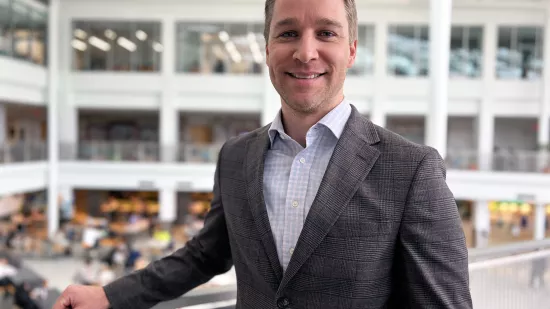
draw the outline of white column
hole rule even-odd
[[[543,41],[544,47],[543,55],[544,59],[549,61],[544,61],[543,74],[542,86],[541,88],[542,92],[539,111],[538,132],[538,141],[539,149],[547,149],[550,138],[550,4],[546,9],[546,16]]]
[[[263,126],[268,124],[272,122],[276,115],[279,111],[281,106],[281,101],[280,97],[278,93],[273,86],[269,74],[269,68],[265,65],[263,75],[264,87],[263,107],[261,117],[261,125]]]
[[[483,248],[488,246],[488,243],[490,231],[490,217],[489,206],[488,201],[476,201],[474,205],[474,219],[475,241],[475,248]]]
[[[51,238],[59,228],[58,180],[58,154],[59,140],[58,125],[59,77],[59,36],[60,32],[59,25],[59,18],[60,0],[50,0],[49,9],[48,32],[48,94],[47,98],[48,114],[48,160],[49,164],[48,175],[48,208],[47,212],[48,224],[48,234]]]
[[[5,104],[1,103],[0,104],[0,148],[6,143],[7,139],[7,133],[6,135],[7,127],[7,115],[6,108]]]
[[[164,19],[162,25],[162,37],[163,51],[161,59],[161,72],[163,79],[163,89],[161,97],[160,115],[159,120],[161,156],[164,162],[172,162],[176,160],[176,154],[178,150],[179,114],[175,106],[176,95],[174,82],[176,63],[175,45],[176,33],[176,25],[174,19]]]
[[[482,65],[483,69],[482,75],[483,81],[483,97],[479,103],[478,126],[478,138],[477,151],[480,170],[491,170],[494,148],[494,134],[495,130],[494,125],[494,110],[492,97],[494,88],[496,60],[497,46],[497,25],[493,23],[487,23],[484,28],[483,59]]]
[[[76,159],[79,139],[78,116],[78,110],[74,105],[73,95],[69,92],[65,93],[60,93],[58,97],[57,112],[59,124],[59,131],[58,131],[60,150],[60,157],[63,159]]]
[[[478,150],[477,153],[479,162],[478,165],[479,170],[491,170],[492,164],[492,157],[494,145],[494,116],[491,107],[491,101],[480,101],[480,107],[478,116],[477,121],[478,137],[477,146]]]
[[[426,144],[437,149],[442,157],[445,159],[447,148],[448,95],[449,67],[450,45],[450,36],[452,5],[452,0],[430,0],[430,11],[430,103],[426,119]]]
[[[535,212],[534,233],[534,239],[536,240],[540,240],[545,239],[545,235],[546,211],[546,204],[542,203],[538,203],[540,204],[536,204]]]
[[[159,221],[163,223],[171,223],[176,220],[177,216],[177,194],[175,188],[164,188],[159,191],[159,207],[160,205],[159,214]]]
[[[374,64],[374,82],[375,86],[374,91],[374,96],[372,102],[370,114],[370,120],[377,125],[384,127],[386,126],[386,113],[385,106],[387,105],[386,90],[385,88],[387,83],[387,60],[388,24],[385,22],[378,22],[375,27],[375,33],[374,37],[375,41],[374,48],[374,55],[375,59]]]

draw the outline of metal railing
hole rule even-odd
[[[140,141],[132,142],[88,141],[82,141],[77,144],[60,144],[60,160],[67,160],[97,161],[110,162],[156,162],[165,161],[170,162],[174,161],[198,163],[215,163],[222,145],[221,143],[211,144],[191,144],[183,143],[176,147],[170,146],[161,146],[156,142],[142,142]]]
[[[550,259],[550,250],[541,250],[532,252],[470,263],[469,267],[470,279],[470,287],[474,308],[487,309],[504,309],[508,308],[518,309],[547,308],[550,303],[550,272],[548,271]]]
[[[60,158],[63,160],[76,160],[99,161],[129,161],[152,162],[159,161],[160,157],[160,149],[158,143],[152,142],[120,142],[98,141],[80,141],[77,145],[71,144],[62,144],[60,147]]]
[[[223,144],[206,144],[202,145],[192,144],[184,144],[180,145],[179,150],[179,155],[178,160],[182,162],[205,163],[214,163],[216,162],[221,148]]]
[[[46,142],[20,142],[22,143],[9,144],[5,144],[0,146],[0,163],[13,163],[28,162],[48,160],[47,159],[48,154]]]
[[[481,155],[474,150],[448,150],[446,160],[448,169],[469,170],[494,171],[513,172],[538,173],[550,173],[550,152],[542,151],[525,151],[521,150],[513,151],[499,152]]]

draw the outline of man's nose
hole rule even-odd
[[[314,34],[305,34],[298,40],[296,50],[293,56],[295,60],[298,60],[303,63],[307,63],[318,58],[318,43]]]

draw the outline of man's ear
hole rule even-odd
[[[265,62],[266,60],[266,64],[269,68],[269,48],[267,43],[266,45],[266,58]]]
[[[354,65],[357,53],[357,40],[354,40],[350,45],[350,54],[347,68],[351,68]]]

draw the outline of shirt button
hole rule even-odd
[[[294,208],[298,207],[299,204],[298,201],[294,201],[293,200],[292,205]]]
[[[301,158],[300,161],[302,164],[305,164],[306,162],[305,158]]]
[[[292,255],[294,251],[294,248],[290,248],[289,253]]]

